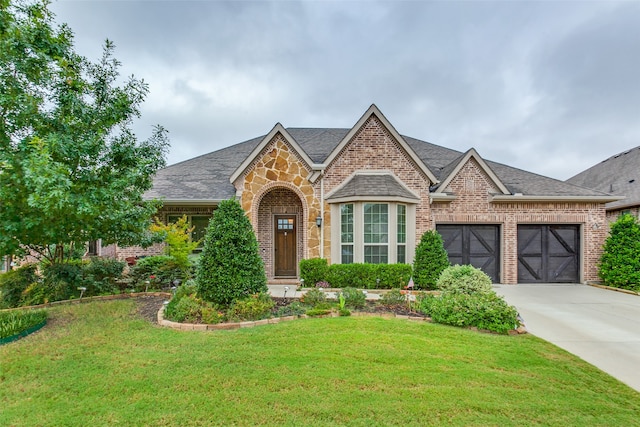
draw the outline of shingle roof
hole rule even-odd
[[[570,178],[566,182],[625,197],[625,199],[613,202],[607,203],[607,209],[613,209],[631,206],[640,205],[640,146],[613,156]]]
[[[327,200],[354,197],[398,197],[417,200],[416,196],[403,186],[396,178],[389,174],[363,174],[354,175],[340,188],[334,193],[327,197]]]
[[[241,143],[169,166],[157,172],[152,189],[145,194],[145,198],[162,198],[168,201],[201,200],[219,201],[233,197],[236,191],[228,179],[258,145],[265,135]],[[528,172],[498,163],[486,161],[497,176],[511,192],[534,196],[588,196],[599,197],[606,195],[605,190],[583,188],[572,184]],[[337,128],[286,128],[290,135],[315,163],[322,164],[351,129]],[[439,180],[443,180],[454,167],[464,153],[410,137],[402,136],[406,142]]]

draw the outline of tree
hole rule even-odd
[[[415,285],[420,289],[436,289],[436,283],[442,271],[450,265],[441,235],[436,230],[428,230],[422,236],[420,242],[416,249],[414,261],[413,276]]]
[[[63,248],[101,238],[104,244],[116,243],[130,245],[142,243],[159,204],[141,199],[143,193],[152,187],[152,175],[164,165],[168,144],[165,130],[157,125],[150,139],[139,142],[130,127],[134,118],[140,117],[140,106],[148,93],[148,84],[131,76],[123,85],[117,86],[120,63],[113,57],[114,43],[106,40],[102,57],[96,64],[75,53],[72,32],[66,25],[55,26],[48,0],[0,0],[0,228],[0,253],[7,255],[35,252],[52,262],[62,262],[69,257]]]
[[[206,232],[203,250],[200,258],[196,276],[196,281],[198,288],[198,295],[205,300],[222,305],[228,305],[237,300],[256,293],[267,291],[267,281],[263,262],[259,254],[258,243],[250,222],[236,199],[222,201],[214,212]]]
[[[190,262],[188,256],[199,246],[200,240],[191,241],[191,234],[196,227],[190,227],[186,214],[184,215],[173,223],[164,224],[157,219],[150,227],[151,232],[161,235],[166,244],[165,253],[175,259],[177,263],[183,266],[189,266]]]
[[[604,245],[599,267],[599,275],[605,285],[620,288],[638,291],[640,290],[640,224],[634,216],[627,214],[623,214],[611,225],[610,234],[607,238]]]

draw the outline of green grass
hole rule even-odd
[[[43,322],[47,319],[47,314],[45,310],[16,310],[12,311],[4,311],[0,312],[0,339],[8,338],[26,331]]]
[[[51,308],[49,325],[36,334],[0,348],[0,425],[23,426],[100,426],[125,425],[179,426],[200,425],[281,425],[422,426],[426,425],[483,426],[559,425],[637,425],[640,415],[640,394],[566,352],[532,336],[503,336],[482,334],[440,325],[393,319],[340,317],[301,320],[232,331],[202,332],[175,331],[154,326],[134,316],[134,301],[120,300]]]

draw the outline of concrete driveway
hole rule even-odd
[[[494,285],[496,292],[504,297],[509,304],[516,306],[529,332],[558,346],[576,355],[637,390],[640,391],[640,296],[626,294],[585,285],[575,284],[568,285],[560,284],[537,285],[521,284],[517,285]]]

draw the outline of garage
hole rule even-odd
[[[517,233],[518,247],[518,283],[579,283],[580,279],[579,267],[580,257],[580,225],[519,225]]]
[[[459,264],[469,264],[484,271],[491,278],[494,283],[500,283],[500,229],[498,225],[454,224],[442,224],[436,226],[436,230],[441,234],[444,242],[444,246],[448,253],[449,261],[452,265]]]

